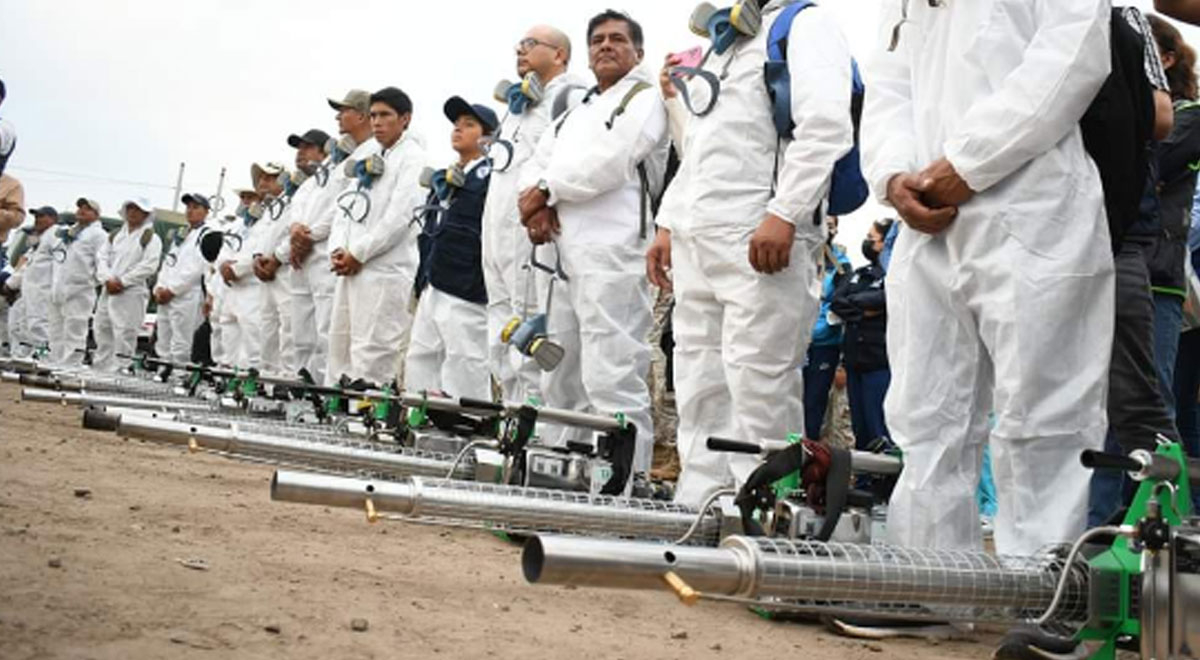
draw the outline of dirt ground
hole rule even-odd
[[[519,548],[482,532],[390,523],[372,526],[354,512],[269,502],[269,466],[245,464],[82,430],[77,409],[17,402],[18,387],[0,384],[0,658],[568,658],[782,658],[857,660],[865,658],[984,658],[990,654],[991,642],[858,641],[836,638],[818,626],[766,622],[740,607],[709,605],[686,609],[668,594],[529,586],[520,575]],[[353,619],[366,619],[366,631],[352,631]]]

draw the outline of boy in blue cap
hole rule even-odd
[[[492,396],[487,351],[487,299],[481,260],[481,222],[492,166],[482,151],[480,141],[494,132],[499,123],[494,112],[481,104],[470,104],[456,95],[444,104],[444,114],[454,125],[451,137],[451,146],[459,155],[458,161],[446,169],[430,173],[422,179],[431,189],[423,217],[423,230],[418,239],[420,263],[415,285],[415,295],[419,297],[405,368],[405,388],[411,391],[445,392],[454,396],[490,400]]]

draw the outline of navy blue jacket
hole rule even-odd
[[[420,264],[415,285],[418,296],[428,284],[445,293],[473,303],[486,304],[487,300],[483,274],[481,252],[481,221],[490,179],[491,168],[489,160],[480,160],[467,174],[463,187],[454,190],[447,203],[441,203],[441,211],[430,209],[423,214],[423,229],[418,238]],[[431,192],[426,202],[431,207],[440,204],[436,194]]]

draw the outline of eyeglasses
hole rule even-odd
[[[901,20],[893,27],[891,39],[888,51],[891,52],[895,51],[898,46],[901,32],[901,27],[908,22],[908,14],[909,0],[902,0],[901,9]],[[935,8],[944,6],[946,0],[925,0],[930,8]]]
[[[551,48],[556,48],[558,47],[550,43],[539,40],[535,38],[529,37],[521,40],[516,44],[515,49],[518,54],[526,52],[538,46],[545,46]]]

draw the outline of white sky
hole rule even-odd
[[[222,166],[230,168],[224,191],[249,183],[249,164],[256,160],[293,161],[284,137],[315,127],[336,134],[333,113],[324,100],[354,87],[371,91],[392,84],[405,90],[415,103],[413,126],[442,165],[452,159],[448,123],[440,112],[445,98],[458,94],[474,102],[488,102],[498,79],[515,77],[512,47],[530,25],[545,22],[565,30],[576,47],[571,69],[590,78],[584,44],[587,18],[609,6],[629,11],[646,29],[646,61],[656,67],[665,54],[699,43],[686,27],[695,0],[656,0],[649,2],[519,0],[418,3],[411,0],[357,0],[353,4],[302,0],[124,0],[0,0],[0,75],[9,90],[0,114],[16,126],[20,140],[8,171],[23,181],[28,206],[52,205],[67,210],[80,195],[96,198],[111,216],[124,198],[145,196],[156,206],[170,208],[180,161],[186,163],[183,190],[214,194]],[[825,0],[824,6],[835,13],[858,59],[865,60],[873,45],[880,0]],[[887,213],[871,205],[844,221],[840,239],[860,261],[857,247],[869,222]],[[1185,28],[1185,37],[1200,46],[1200,29]],[[1152,0],[1135,0],[1131,3],[1149,11]]]

